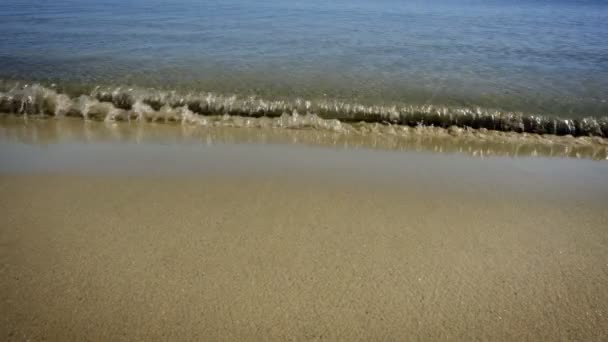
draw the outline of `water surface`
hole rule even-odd
[[[491,108],[573,118],[607,115],[608,111],[608,23],[608,4],[603,1],[486,1],[464,0],[402,1],[386,0],[318,1],[176,0],[93,1],[89,0],[4,0],[0,17],[0,78],[68,83],[89,89],[100,84],[112,86],[129,85],[149,86],[166,89],[201,90],[223,93],[254,94],[270,99],[283,98],[331,99],[368,104],[421,104]]]

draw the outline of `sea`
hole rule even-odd
[[[117,120],[168,118],[181,120],[200,116],[279,117],[285,115],[312,115],[341,122],[369,122],[410,126],[456,127],[547,134],[608,137],[608,2],[601,0],[289,0],[2,0],[0,18],[0,113],[66,115]]]

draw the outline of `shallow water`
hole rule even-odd
[[[129,145],[152,146],[175,144],[178,151],[185,145],[194,149],[218,144],[268,146],[302,145],[340,150],[370,150],[396,152],[394,157],[401,158],[400,154],[408,155],[413,152],[466,155],[479,158],[496,157],[540,157],[588,159],[603,161],[608,160],[608,140],[596,137],[563,137],[548,135],[525,134],[476,130],[460,130],[431,127],[419,127],[413,128],[373,123],[346,124],[330,120],[324,120],[312,115],[298,116],[283,116],[275,119],[226,116],[204,117],[205,122],[153,121],[98,121],[67,117],[18,117],[9,115],[0,117],[0,146],[19,145],[36,146],[63,145],[76,146],[94,144],[125,144],[127,150]],[[19,158],[7,158],[12,162]],[[10,163],[4,166],[10,168]]]
[[[381,132],[349,134],[320,130],[218,126],[210,127],[170,124],[83,121],[75,118],[47,119],[5,117],[0,122],[0,174],[113,176],[145,178],[156,177],[174,179],[201,177],[202,182],[218,177],[241,179],[304,181],[325,184],[353,184],[374,188],[414,189],[437,196],[445,191],[456,193],[494,193],[488,189],[500,189],[500,194],[533,193],[547,200],[573,201],[580,196],[597,198],[598,204],[605,200],[608,192],[608,162],[589,159],[606,159],[606,150],[587,145],[548,143],[532,139],[505,140],[463,136],[457,137],[436,132],[414,133],[403,136],[386,135]]]
[[[322,2],[317,0],[302,2],[229,0],[225,1],[149,1],[85,0],[29,1],[5,0],[0,16],[0,79],[51,82],[89,89],[100,84],[110,86],[139,85],[159,88],[259,95],[267,99],[301,98],[345,101],[349,103],[427,105],[489,108],[571,118],[606,115],[608,111],[608,44],[604,41],[608,33],[608,4],[603,1],[429,1],[362,0]]]

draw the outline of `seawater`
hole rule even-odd
[[[104,118],[121,118],[120,110],[153,111],[186,108],[197,116],[213,114],[278,117],[286,113],[313,114],[329,119],[447,127],[454,126],[518,132],[607,136],[608,94],[608,5],[605,1],[513,1],[435,0],[427,1],[365,0],[333,1],[159,0],[56,0],[4,0],[0,14],[0,70],[3,112],[27,113],[74,112],[76,102],[86,109],[79,115],[88,116],[90,107],[99,112],[99,105],[90,106],[84,96],[113,105],[102,110]],[[40,84],[38,93],[56,92],[58,101],[35,102],[44,97],[31,93],[32,84]]]

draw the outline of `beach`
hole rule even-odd
[[[0,15],[0,341],[608,341],[608,1],[353,0],[343,1],[149,0],[3,0]]]
[[[476,158],[466,154],[317,146],[268,142],[260,130],[258,141],[213,140],[208,144],[166,139],[177,136],[170,131],[140,140],[126,140],[102,123],[88,123],[84,134],[62,134],[64,140],[34,139],[50,135],[28,123],[26,131],[4,124],[0,141],[0,207],[1,309],[0,334],[4,340],[524,340],[605,340],[608,335],[608,213],[605,209],[608,187],[606,162],[571,158],[496,157]]]

